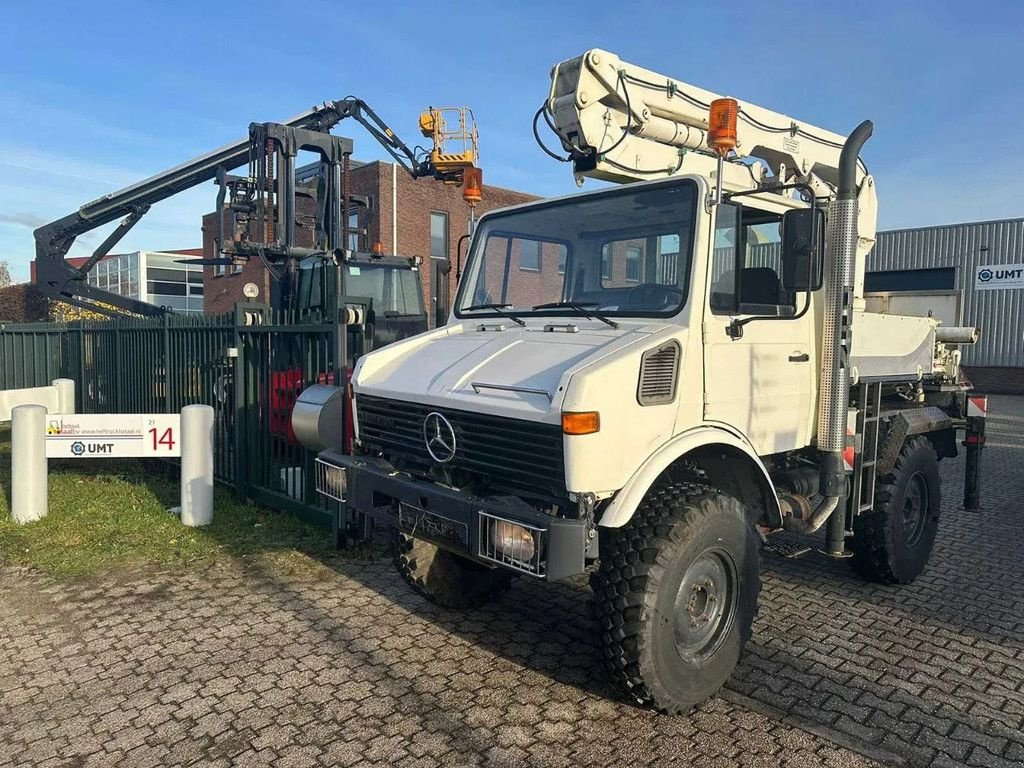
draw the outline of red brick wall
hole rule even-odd
[[[462,189],[425,178],[415,180],[399,168],[396,175],[398,208],[397,241],[397,253],[409,256],[423,256],[424,262],[423,275],[424,301],[433,324],[434,305],[433,300],[435,271],[430,261],[430,212],[442,212],[448,215],[448,229],[449,256],[454,266],[459,238],[468,232],[470,210],[462,196]],[[376,164],[381,166],[380,239],[386,251],[395,251],[391,230],[391,209],[392,177],[390,165]],[[476,207],[476,217],[488,211],[538,199],[535,195],[484,185],[483,200]],[[440,295],[446,296],[445,306],[449,306],[455,291],[455,269],[442,278],[446,284]],[[466,254],[463,246],[463,260]]]
[[[459,237],[468,231],[469,209],[462,197],[462,188],[448,186],[430,179],[413,179],[400,167],[394,175],[397,185],[397,250],[392,225],[392,164],[374,162],[352,169],[350,177],[350,193],[370,197],[370,206],[359,226],[367,229],[367,242],[362,246],[368,250],[378,241],[386,253],[424,257],[423,279],[424,303],[433,320],[432,287],[434,271],[430,262],[430,213],[434,211],[447,213],[449,226],[449,257],[454,261]],[[242,288],[247,281],[260,285],[260,301],[269,297],[270,280],[262,264],[251,260],[237,276],[229,266],[227,276],[215,276],[215,267],[206,267],[204,271],[204,303],[208,315],[230,311],[236,301],[243,301]],[[477,216],[487,211],[536,199],[536,196],[485,185],[482,202],[476,207]],[[212,213],[203,217],[203,236],[204,256],[213,259],[216,220]],[[445,279],[449,305],[454,292],[454,269]]]

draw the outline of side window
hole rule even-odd
[[[763,211],[731,204],[718,205],[711,268],[710,306],[714,314],[790,315],[795,313],[795,293],[784,289],[782,283],[781,214]]]

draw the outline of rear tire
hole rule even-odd
[[[404,580],[418,592],[432,602],[446,608],[460,609],[477,608],[498,599],[507,592],[511,585],[513,574],[505,570],[491,568],[453,553],[424,540],[400,533],[398,537],[395,564]]]
[[[934,545],[939,523],[941,492],[936,451],[928,438],[916,435],[905,441],[892,472],[876,480],[874,510],[854,518],[853,556],[850,562],[857,573],[870,582],[907,584],[914,580],[925,568]]]
[[[635,702],[671,713],[684,713],[719,690],[731,674],[752,631],[760,587],[759,542],[746,517],[744,506],[737,500],[699,483],[666,484],[651,490],[627,526],[605,531],[599,568],[592,578],[595,600],[595,613],[601,632],[605,659],[613,681]]]

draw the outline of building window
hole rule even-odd
[[[351,211],[348,217],[348,241],[346,245],[347,249],[351,251],[356,252],[360,250],[360,227],[358,211]]]
[[[528,271],[540,271],[541,267],[541,242],[534,240],[528,240],[524,239],[519,241],[520,253],[520,269]]]
[[[567,249],[563,246],[559,248],[558,259],[558,274],[565,274],[567,255]]]
[[[606,281],[611,279],[612,271],[612,253],[610,244],[606,244],[602,247],[601,256],[601,279]]]
[[[235,261],[232,265],[232,274],[239,274],[243,271],[244,265],[243,261]]]
[[[431,258],[442,259],[447,259],[449,254],[448,251],[449,246],[448,237],[448,214],[441,212],[430,212],[430,254]]]
[[[642,256],[642,252],[640,248],[635,246],[626,247],[626,280],[630,282],[640,282],[641,278]]]

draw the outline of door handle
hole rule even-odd
[[[795,352],[788,357],[789,361],[794,363],[807,362],[809,361],[809,354],[805,352]]]

